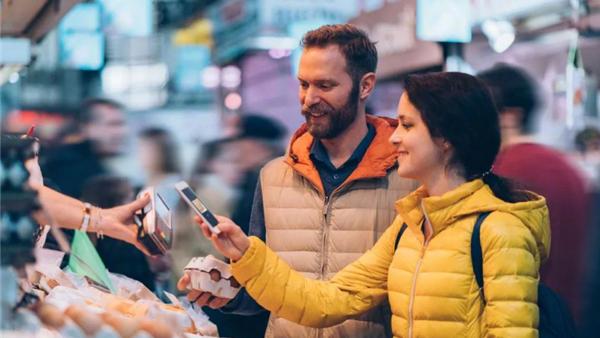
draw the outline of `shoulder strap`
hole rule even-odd
[[[399,242],[403,234],[407,228],[407,224],[405,223],[403,223],[401,228],[398,233],[395,241],[394,250],[394,254],[397,249]]]
[[[481,226],[484,220],[491,212],[485,212],[478,215],[477,219],[474,226],[471,239],[471,256],[473,268],[476,280],[483,293],[484,280],[483,279],[483,257],[481,243],[480,238],[480,234]]]

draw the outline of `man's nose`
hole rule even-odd
[[[306,108],[311,107],[320,102],[320,97],[318,91],[311,87],[309,87],[306,91],[304,97],[303,107]]]

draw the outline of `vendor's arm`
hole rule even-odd
[[[136,211],[142,208],[150,202],[149,196],[145,196],[126,205],[108,209],[104,209],[93,207],[91,210],[88,232],[99,232],[103,234],[129,243],[135,245],[144,252],[147,252],[136,239],[137,230],[135,224],[133,224],[133,216]],[[80,229],[83,219],[84,208],[84,203],[75,199],[55,191],[42,185],[32,185],[32,188],[38,192],[38,198],[43,209],[43,212],[37,212],[34,216],[39,224],[52,224],[62,228],[75,229]]]

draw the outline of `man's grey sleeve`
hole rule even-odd
[[[255,191],[248,231],[248,236],[256,236],[264,241],[266,237],[265,221],[261,186],[259,178]],[[220,312],[241,315],[246,315],[248,316],[258,314],[266,310],[256,303],[252,297],[246,292],[245,288],[242,288],[236,296],[230,302],[220,309]]]

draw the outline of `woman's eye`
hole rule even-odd
[[[411,128],[412,126],[412,124],[402,124],[402,127],[407,130]]]

